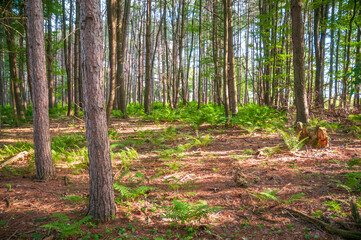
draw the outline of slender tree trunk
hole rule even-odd
[[[107,0],[108,21],[109,41],[109,53],[110,71],[109,98],[106,111],[107,124],[110,125],[110,117],[112,109],[114,104],[115,96],[116,71],[116,41],[117,43],[116,34],[116,0]]]
[[[218,16],[216,15],[218,11],[218,4],[217,0],[213,0],[213,27],[212,31],[213,59],[215,72],[214,81],[214,102],[218,104],[217,105],[221,106],[221,77],[219,69],[219,63],[218,65],[219,59],[219,55],[218,57],[219,52],[218,39]],[[192,33],[192,42],[193,40],[193,31]]]
[[[360,109],[360,83],[357,83],[355,87],[356,89],[354,102],[354,106],[359,109]],[[356,67],[361,67],[361,58],[360,49],[360,45],[357,45],[356,48],[356,54],[355,52],[356,58],[356,64],[355,62]],[[357,42],[360,42],[361,38],[361,27],[359,26],[358,25],[357,36]]]
[[[315,8],[314,13],[314,40],[315,48],[316,64],[315,87],[315,105],[320,108],[324,108],[323,88],[324,82],[324,70],[325,50],[326,28],[327,17],[328,13],[328,4],[324,4],[326,5],[321,5]]]
[[[225,117],[228,118],[230,117],[229,99],[228,78],[229,71],[228,73],[228,62],[229,58],[228,56],[229,52],[228,48],[229,46],[228,42],[229,34],[228,28],[229,30],[229,24],[228,17],[229,19],[228,12],[228,1],[231,1],[229,0],[223,0],[224,12],[224,62],[223,71],[224,91],[224,97]],[[226,125],[229,124],[227,120]]]
[[[109,141],[106,122],[105,99],[103,89],[103,75],[102,22],[100,16],[100,2],[96,0],[80,0],[80,33],[82,58],[81,58],[83,75],[83,85],[85,105],[85,112],[86,130],[89,160],[89,173],[90,189],[89,206],[87,215],[93,216],[92,221],[106,222],[110,220],[116,213],[113,184],[112,167],[110,153]]]
[[[229,70],[228,77],[229,97],[230,105],[230,109],[232,113],[232,115],[234,115],[238,113],[237,97],[237,92],[235,74],[235,62],[233,45],[233,29],[232,8],[232,2],[231,0],[227,0],[227,8],[228,14],[227,12],[228,22],[228,72]]]
[[[330,40],[331,38],[330,49],[330,59],[329,78],[329,93],[328,106],[329,110],[331,108],[331,104],[333,85],[333,66],[334,48],[334,41],[335,15],[335,0],[332,0],[332,5],[331,24],[331,33]]]
[[[202,0],[199,0],[199,64],[198,89],[198,108],[199,110],[202,102],[202,62],[201,64],[202,58]]]
[[[145,112],[148,116],[150,114],[150,110],[151,94],[150,90],[151,90],[151,39],[151,0],[147,0],[147,9],[146,30],[146,78],[145,83],[144,104]]]
[[[245,81],[244,98],[244,104],[248,104],[249,103],[248,86],[248,71],[249,53],[249,32],[250,16],[249,10],[250,12],[250,1],[248,1],[247,14],[247,20],[246,37],[246,50],[245,48],[246,53],[245,60],[246,64],[245,75]]]
[[[192,31],[191,36],[191,42],[189,47],[190,49],[189,55],[188,57],[186,78],[185,95],[185,101],[188,101],[189,99],[189,80],[190,64],[192,57],[193,50],[194,46],[194,31]],[[194,25],[194,17],[192,17],[192,25]]]
[[[352,24],[356,14],[357,0],[354,0],[354,7],[351,19],[350,19],[348,32],[346,42],[345,40],[346,54],[346,61],[344,65],[342,80],[343,86],[342,99],[343,105],[345,108],[346,109],[348,108],[347,103],[347,85],[348,75],[347,75],[350,62],[350,54],[351,44]]]
[[[49,119],[48,111],[49,109],[48,88],[47,84],[46,69],[45,48],[43,26],[43,17],[42,0],[27,0],[28,32],[30,63],[33,85],[33,114],[34,136],[34,147],[36,170],[36,178],[40,180],[47,180],[52,178],[55,176],[56,172],[52,157],[50,142]]]
[[[117,42],[117,75],[118,87],[119,107],[123,114],[123,118],[127,118],[126,107],[126,95],[125,88],[126,88],[124,72],[124,65],[125,53],[127,38],[128,27],[130,7],[130,0],[124,0],[124,12],[122,17],[121,14],[121,2],[123,1],[118,1],[118,13]]]
[[[182,82],[182,88],[183,86],[182,93],[183,103],[184,107],[187,103],[186,98],[186,92],[185,87],[186,85],[184,77],[183,60],[183,45],[185,33],[185,21],[186,15],[185,17],[187,5],[185,2],[187,0],[182,0],[181,22],[180,24],[181,30],[180,28],[179,45],[179,67],[177,83],[177,89],[178,87],[177,93],[178,99],[174,102],[178,103],[175,106],[176,109],[179,101],[180,82]]]
[[[71,96],[71,71],[69,61],[68,50],[69,52],[67,45],[66,24],[66,17],[65,0],[62,0],[63,14],[63,32],[62,32],[64,48],[64,62],[67,75],[67,97],[68,111],[67,116],[70,116],[71,114],[71,107],[72,103]],[[70,42],[69,40],[69,44],[71,44]]]
[[[294,83],[295,103],[297,111],[296,121],[299,122],[308,123],[308,110],[307,101],[306,86],[305,73],[304,50],[304,34],[302,16],[302,0],[291,0],[292,31],[293,49],[293,55],[294,77]]]
[[[25,25],[26,43],[26,57],[27,75],[27,81],[30,94],[30,98],[31,102],[33,101],[32,98],[32,88],[31,71],[30,61],[29,50],[29,43],[28,38],[27,25],[27,21],[25,21]]]
[[[74,91],[73,89],[74,95],[74,112],[75,116],[79,116],[79,83],[79,56],[80,58],[79,51],[79,43],[80,39],[79,34],[80,36],[79,29],[79,20],[80,20],[79,16],[80,12],[79,7],[79,0],[77,0],[76,3],[76,16],[75,29],[76,29],[75,33],[74,52],[74,67],[73,71],[74,87]]]
[[[55,100],[54,89],[53,69],[52,65],[53,61],[52,50],[52,26],[51,22],[52,14],[48,6],[48,15],[47,34],[48,34],[47,38],[47,42],[48,42],[46,51],[47,61],[47,76],[49,92],[49,100],[48,98],[49,103],[49,107],[50,109],[54,109],[54,104]]]
[[[21,90],[19,85],[18,76],[18,69],[16,55],[15,36],[14,31],[15,31],[12,25],[12,20],[10,19],[12,11],[12,5],[10,2],[7,7],[6,21],[5,31],[6,33],[6,39],[8,50],[9,60],[10,76],[10,80],[13,90],[12,96],[14,104],[13,103],[14,113],[16,112],[15,120],[17,123],[19,119],[25,120],[24,108],[22,104],[21,97]]]

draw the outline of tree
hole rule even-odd
[[[126,107],[126,95],[125,86],[124,69],[125,49],[127,37],[127,33],[130,8],[130,0],[124,0],[124,11],[122,15],[122,1],[118,1],[117,8],[117,25],[116,29],[117,47],[117,102],[116,104],[122,112],[124,118],[127,118]]]
[[[151,86],[151,1],[147,0],[147,8],[146,29],[146,73],[145,86],[144,99],[144,103],[145,113],[149,115],[150,114],[150,110],[151,92],[150,94]]]
[[[109,53],[110,71],[110,75],[109,94],[109,98],[107,107],[106,112],[107,122],[108,126],[110,124],[110,120],[111,110],[112,110],[115,98],[115,94],[116,72],[116,39],[116,1],[114,0],[107,0],[108,21],[109,41]]]
[[[13,25],[12,19],[13,15],[11,2],[7,4],[6,15],[6,24],[5,28],[6,36],[6,40],[9,54],[9,62],[10,74],[11,84],[10,88],[11,88],[12,103],[14,111],[16,124],[18,124],[19,119],[25,120],[24,108],[21,101],[21,90],[19,85],[18,76],[18,70],[16,54],[15,35],[15,29]]]
[[[323,94],[324,78],[324,73],[325,51],[326,29],[327,23],[326,25],[327,20],[328,10],[328,4],[319,3],[315,0],[314,2],[315,6],[314,11],[314,40],[315,50],[316,64],[315,87],[315,105],[318,107],[323,108],[324,106]]]
[[[308,123],[309,116],[307,102],[305,72],[304,47],[304,34],[302,16],[302,0],[292,0],[291,3],[292,30],[293,52],[294,81],[295,104],[297,111],[296,121],[299,122]]]
[[[27,0],[28,32],[29,49],[32,85],[33,87],[33,114],[34,136],[34,147],[36,170],[36,178],[40,180],[47,180],[55,176],[56,172],[52,157],[50,142],[49,119],[48,111],[49,109],[48,90],[47,81],[44,37],[43,26],[43,17],[42,0]]]
[[[87,215],[93,216],[93,221],[100,222],[105,222],[111,219],[116,213],[113,184],[112,169],[110,154],[109,140],[107,130],[105,107],[105,99],[103,91],[103,75],[102,22],[100,16],[100,2],[96,0],[80,0],[80,29],[82,73],[83,81],[83,88],[85,107],[85,113],[86,131],[89,160],[89,169],[90,191],[89,206]]]
[[[53,109],[54,107],[55,101],[54,88],[53,69],[53,65],[52,67],[53,62],[52,49],[52,22],[51,24],[52,14],[50,7],[51,3],[48,3],[47,8],[48,17],[47,30],[47,40],[48,44],[46,46],[46,50],[47,70],[48,85],[49,91],[49,108]]]

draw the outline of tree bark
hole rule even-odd
[[[48,5],[48,15],[47,34],[47,44],[46,53],[47,59],[46,57],[47,63],[47,76],[49,92],[49,107],[50,109],[54,109],[55,98],[54,91],[54,86],[53,71],[52,62],[53,64],[52,49],[52,26],[51,22],[52,14]]]
[[[108,23],[109,39],[109,55],[110,69],[110,73],[109,82],[110,80],[109,89],[109,98],[106,111],[107,124],[110,125],[110,117],[111,113],[114,103],[115,97],[116,75],[116,45],[117,41],[116,36],[117,38],[116,31],[116,0],[107,0]]]
[[[79,60],[80,56],[79,51],[79,43],[80,39],[79,34],[80,36],[79,29],[79,22],[80,18],[79,14],[80,14],[79,4],[79,0],[77,0],[76,3],[76,13],[75,32],[74,51],[74,65],[73,74],[74,84],[74,88],[73,93],[74,91],[74,115],[77,116],[79,115],[79,69]]]
[[[50,142],[49,119],[48,111],[49,109],[48,88],[47,84],[45,50],[43,26],[43,17],[42,0],[27,0],[28,31],[29,51],[30,59],[29,57],[32,76],[31,76],[33,88],[33,117],[34,139],[35,164],[36,166],[36,178],[39,180],[47,180],[53,178],[56,173],[52,157]]]
[[[89,207],[87,215],[93,216],[92,221],[101,222],[108,222],[116,213],[116,209],[114,195],[112,169],[110,154],[109,140],[107,131],[105,105],[105,99],[103,89],[103,74],[102,23],[100,15],[100,2],[96,0],[80,0],[80,29],[81,51],[82,55],[81,59],[83,76],[83,94],[84,92],[86,130],[89,160],[89,170],[90,190]]]
[[[202,58],[202,0],[199,0],[199,60],[198,85],[198,108],[199,110],[202,102],[202,62],[201,64]]]
[[[151,0],[147,0],[147,9],[146,30],[146,74],[145,85],[144,100],[144,104],[145,112],[148,116],[150,114],[150,110],[151,92],[150,93],[151,87]]]
[[[232,8],[232,2],[231,0],[227,0],[227,7],[228,35],[228,79],[229,97],[230,109],[232,113],[232,115],[238,114],[237,95],[236,83],[235,74],[235,63],[234,54],[233,33],[233,29]]]
[[[292,0],[291,3],[292,29],[293,53],[294,77],[294,83],[295,103],[297,111],[296,122],[308,123],[309,116],[307,102],[306,86],[305,73],[304,48],[304,34],[302,16],[302,0]]]
[[[124,68],[125,50],[127,39],[127,34],[129,18],[130,6],[130,0],[124,0],[124,10],[123,15],[121,10],[122,6],[122,1],[118,1],[118,6],[117,27],[117,71],[118,93],[118,100],[119,108],[123,114],[123,118],[127,118],[126,107],[126,95],[125,86]]]
[[[224,62],[223,68],[224,94],[224,101],[225,113],[225,117],[228,118],[230,117],[229,99],[229,95],[228,74],[229,74],[228,69],[228,59],[229,61],[228,53],[229,55],[228,46],[229,48],[228,41],[229,35],[228,28],[229,30],[228,11],[227,7],[228,5],[228,1],[231,1],[229,0],[223,0],[224,12]],[[226,124],[227,125],[228,124],[228,120],[227,119]]]
[[[323,89],[324,83],[324,70],[325,50],[326,28],[328,9],[328,4],[322,5],[322,4],[315,7],[314,12],[314,40],[315,50],[316,64],[315,87],[315,103],[316,107],[324,109]]]

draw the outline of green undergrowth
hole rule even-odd
[[[278,128],[282,128],[285,124],[286,116],[284,112],[280,112],[272,108],[265,106],[260,106],[256,104],[248,104],[243,107],[239,105],[239,113],[228,120],[225,117],[224,108],[213,103],[200,105],[202,107],[198,109],[198,102],[189,102],[185,107],[181,102],[176,110],[168,107],[163,107],[161,101],[153,104],[153,109],[150,115],[146,115],[142,107],[138,104],[130,104],[127,109],[128,116],[139,117],[146,120],[152,120],[156,123],[165,122],[183,122],[188,124],[195,130],[199,129],[202,124],[209,124],[215,126],[229,122],[234,125],[238,125],[251,132],[258,130],[274,131]],[[113,113],[114,117],[120,114],[115,111]]]
[[[4,145],[0,147],[0,161],[1,161],[8,157],[14,156],[19,153],[25,151],[29,151],[33,150],[34,147],[32,143],[19,141],[20,142],[16,142],[13,144]]]

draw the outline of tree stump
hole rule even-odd
[[[296,133],[299,137],[299,141],[303,140],[303,139],[307,138],[310,140],[306,140],[306,143],[311,143],[311,146],[318,149],[328,147],[329,145],[329,141],[330,139],[327,133],[327,129],[325,127],[321,127],[317,126],[314,128],[309,128],[301,122],[297,122],[294,128]]]

